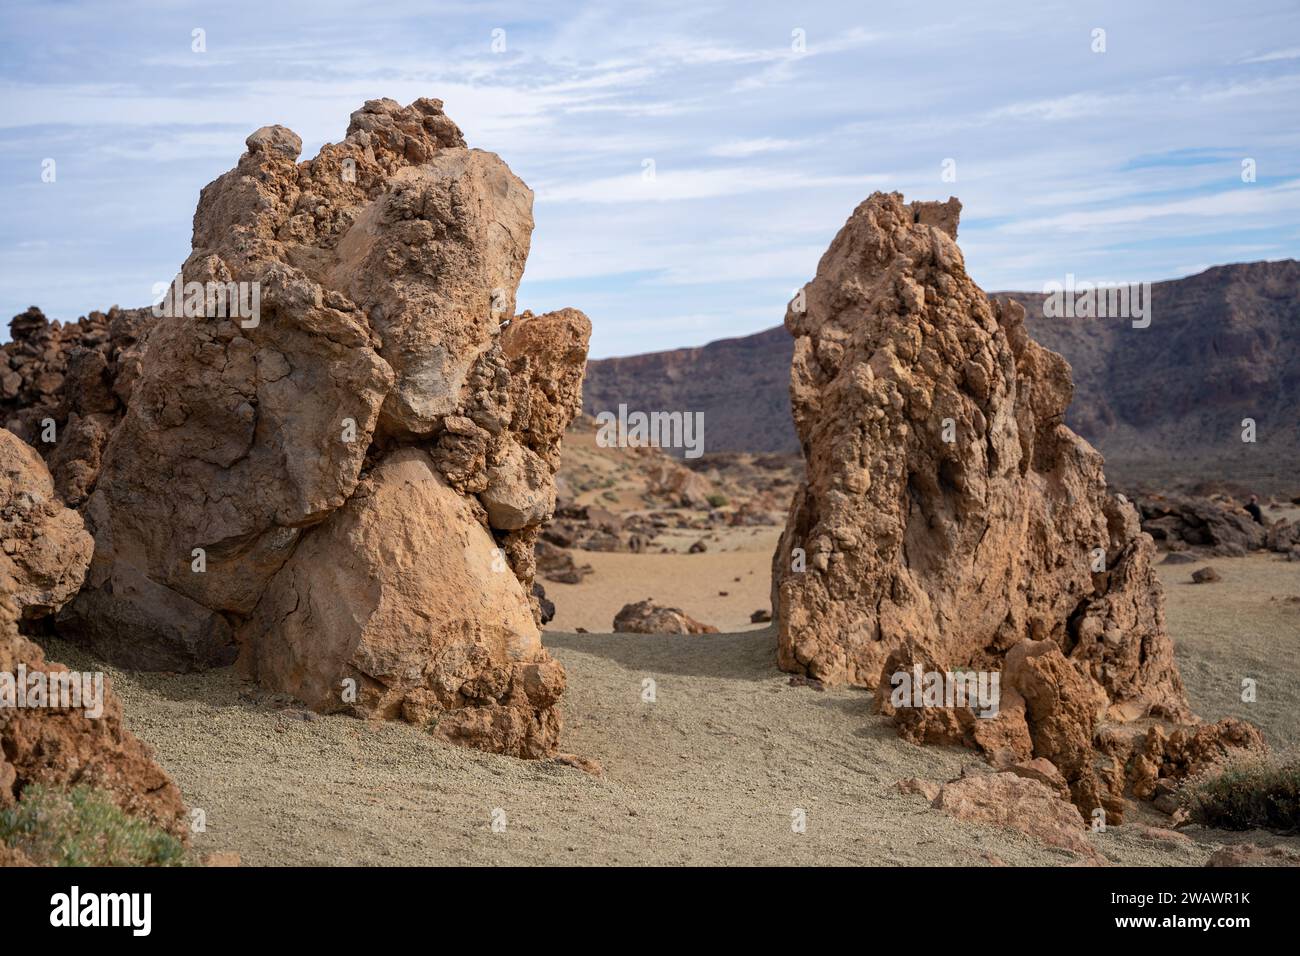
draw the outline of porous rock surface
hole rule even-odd
[[[1085,822],[1079,810],[1048,785],[1032,777],[1009,772],[968,774],[943,785],[930,802],[933,807],[959,819],[1005,827],[1026,833],[1048,845],[1068,850],[1089,863],[1104,865],[1106,861],[1087,840]]]
[[[48,616],[73,597],[81,585],[93,548],[93,541],[76,513],[64,507],[56,495],[53,482],[45,464],[33,448],[7,430],[0,429],[0,574],[11,583],[10,598],[24,619]]]
[[[12,319],[10,326],[11,341],[0,345],[0,424],[36,448],[45,457],[59,495],[70,508],[83,505],[96,478],[108,438],[123,412],[140,369],[143,333],[150,319],[149,309],[123,310],[113,306],[107,313],[95,311],[73,323],[50,322],[35,305]]]
[[[695,634],[718,633],[718,628],[701,622],[691,617],[679,608],[662,606],[654,603],[651,598],[625,605],[616,615],[613,622],[614,633],[665,634]]]
[[[1162,591],[1150,565],[1154,547],[1131,503],[1107,490],[1100,455],[1062,423],[1073,390],[1067,362],[1030,339],[1017,303],[989,300],[967,274],[955,237],[959,204],[905,203],[899,194],[876,193],[858,207],[823,256],[815,277],[792,303],[784,321],[795,342],[789,393],[807,467],[773,563],[773,595],[778,614],[780,667],[821,681],[875,688],[879,705],[914,742],[964,742],[1004,765],[1040,756],[1058,767],[1081,811],[1104,806],[1115,823],[1122,816],[1128,759],[1150,724],[1175,726],[1193,721],[1165,628]],[[969,707],[893,707],[890,676],[919,666],[925,672],[963,670],[1000,672],[1001,707],[995,717],[977,718]],[[1220,740],[1263,746],[1257,730],[1220,726]]]
[[[83,592],[60,616],[60,626],[114,661],[136,668],[185,670],[240,661],[265,684],[322,708],[435,722],[435,711],[466,711],[446,722],[447,734],[492,750],[531,756],[553,749],[559,725],[552,708],[564,680],[539,641],[540,600],[532,594],[534,542],[553,510],[559,436],[578,409],[590,322],[577,310],[514,317],[515,295],[532,236],[532,193],[495,154],[470,149],[437,100],[421,99],[404,108],[390,100],[371,100],[352,115],[346,138],[300,164],[301,140],[284,126],[253,132],[236,167],[203,189],[194,219],[193,248],[178,281],[211,289],[256,288],[258,315],[208,296],[196,315],[171,299],[149,320],[140,367],[95,473],[83,513],[96,542]]]
[[[83,784],[102,789],[125,811],[140,816],[184,839],[184,806],[178,788],[154,761],[149,749],[123,727],[120,703],[105,681],[102,714],[89,704],[78,709],[33,705],[35,697],[18,698],[17,683],[22,680],[29,692],[35,683],[47,686],[50,679],[35,676],[68,672],[64,665],[46,660],[42,649],[18,631],[19,619],[52,614],[77,588],[89,562],[91,542],[77,515],[51,498],[52,479],[40,457],[9,431],[0,429],[0,511],[5,541],[49,541],[36,562],[23,555],[0,555],[0,672],[13,682],[13,699],[0,695],[0,809],[12,806],[29,784],[68,787]],[[46,559],[58,559],[58,587],[49,588]],[[0,863],[11,865],[21,861],[0,859]]]

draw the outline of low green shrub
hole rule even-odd
[[[179,840],[162,830],[121,810],[104,791],[81,785],[68,790],[32,784],[24,789],[15,807],[0,812],[0,842],[21,851],[35,864],[54,866],[171,866],[185,864],[185,848]]]
[[[1227,830],[1242,830],[1261,828],[1277,831],[1300,831],[1300,758],[1252,757],[1234,761],[1189,779],[1178,791],[1181,803],[1188,811],[1192,822]]]

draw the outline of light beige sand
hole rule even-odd
[[[547,641],[568,671],[565,747],[604,764],[604,780],[552,762],[529,763],[439,744],[412,726],[309,716],[289,701],[268,697],[226,670],[195,676],[110,674],[123,699],[130,727],[154,746],[191,805],[207,812],[207,832],[195,837],[199,850],[237,850],[246,864],[985,864],[987,852],[1010,864],[1066,864],[1073,858],[1013,832],[958,822],[893,788],[901,777],[949,779],[975,757],[957,749],[915,747],[900,741],[885,721],[870,714],[865,692],[791,687],[774,666],[774,636],[770,628],[696,638],[548,632]],[[1300,593],[1300,567],[1267,557],[1212,561],[1226,579],[1216,585],[1181,585],[1196,565],[1161,568],[1169,596],[1169,619],[1194,707],[1209,718],[1235,712],[1256,721],[1276,743],[1297,740],[1300,607],[1270,599]],[[598,574],[579,587],[553,586],[563,627],[606,627],[621,603],[651,595],[729,629],[766,603],[772,530],[750,550],[685,556],[591,554]],[[1142,840],[1128,825],[1089,837],[1108,858],[1126,864],[1201,864],[1221,842],[1279,842],[1269,834],[1237,835],[1189,829],[1194,845],[1173,847]],[[1242,705],[1237,687],[1240,674],[1259,675],[1260,703]],[[79,668],[91,662],[74,648],[58,645],[53,656]],[[1144,809],[1130,820],[1165,826],[1168,818]],[[806,833],[792,833],[792,812],[806,811]],[[641,700],[646,679],[655,681],[655,702]],[[493,832],[493,810],[500,808],[506,828]]]
[[[1254,554],[1238,559],[1212,558],[1194,563],[1174,565],[1157,564],[1157,571],[1166,591],[1167,625],[1175,640],[1177,659],[1194,710],[1207,721],[1235,715],[1253,722],[1263,730],[1272,748],[1295,748],[1300,742],[1300,563],[1288,561],[1278,554]],[[1209,564],[1223,576],[1220,582],[1195,584],[1190,580],[1193,571]],[[1242,682],[1246,677],[1257,681],[1257,700],[1253,703],[1242,702]]]
[[[770,611],[770,559],[780,534],[779,529],[764,527],[725,529],[707,534],[696,532],[678,532],[661,536],[665,545],[679,550],[669,554],[574,552],[577,562],[591,565],[595,572],[577,586],[544,581],[548,597],[556,603],[556,614],[548,629],[573,632],[580,627],[594,633],[612,631],[614,615],[625,605],[647,598],[681,609],[696,619],[725,631],[759,630],[766,625],[750,623],[750,614],[759,609]],[[691,542],[704,538],[708,551],[695,554],[682,553]]]

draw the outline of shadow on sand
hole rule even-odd
[[[782,676],[776,665],[776,632],[773,626],[764,629],[735,633],[692,635],[657,635],[649,634],[544,632],[543,643],[549,649],[583,653],[611,660],[629,669],[681,675],[755,681]]]

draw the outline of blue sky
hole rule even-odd
[[[1036,289],[1069,273],[1097,282],[1184,276],[1218,263],[1296,257],[1300,248],[1300,8],[1293,0],[1239,4],[1176,2],[879,3],[681,3],[625,4],[380,2],[219,4],[74,2],[6,4],[0,22],[0,320],[36,303],[54,318],[71,319],[92,309],[147,304],[152,284],[169,280],[188,253],[193,210],[200,188],[235,163],[251,130],[279,122],[303,136],[305,157],[344,134],[350,112],[368,98],[439,96],[472,145],[499,153],[536,192],[536,229],[519,305],[537,311],[572,305],[594,322],[594,357],[693,345],[778,325],[792,291],[811,277],[821,253],[857,203],[875,189],[901,190],[909,199],[959,196],[965,205],[961,237],[970,273],[987,289]],[[194,29],[205,30],[206,53],[192,51]],[[1255,160],[1256,182],[1241,181],[1246,158]],[[46,158],[55,160],[55,182],[41,181]],[[1105,30],[1105,52],[1094,52],[1096,29]]]

